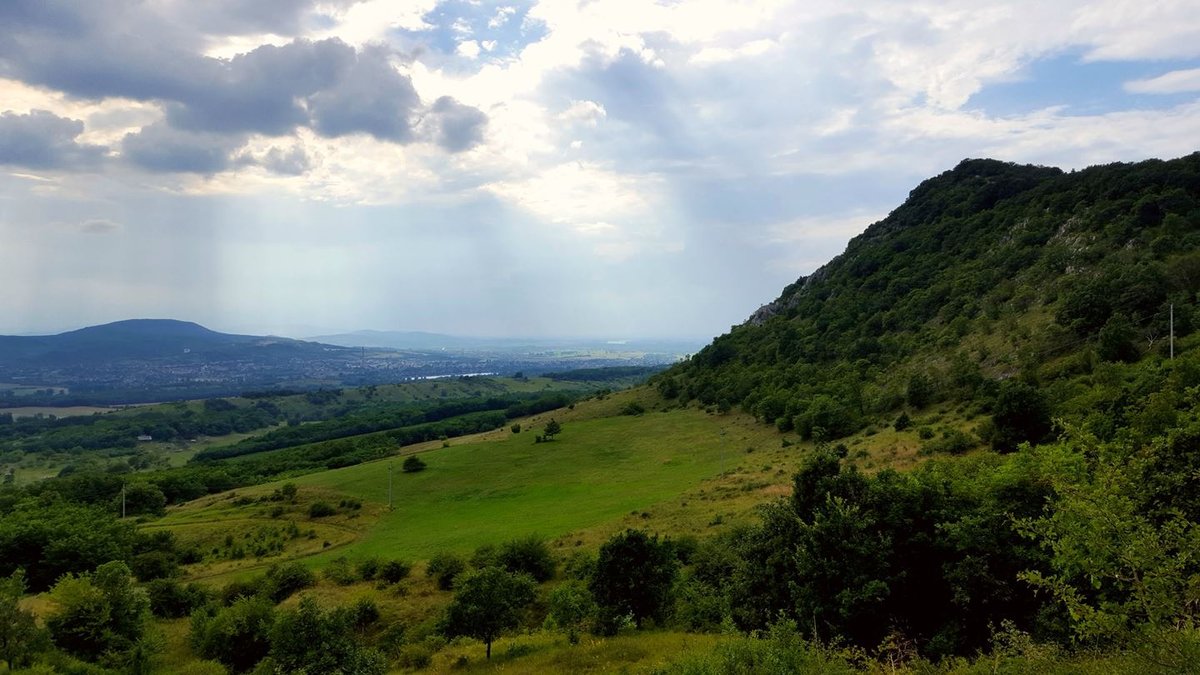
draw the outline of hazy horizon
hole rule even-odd
[[[311,341],[321,337],[330,337],[363,333],[394,334],[426,334],[476,340],[552,342],[557,341],[628,341],[671,342],[705,344],[716,336],[595,334],[570,335],[566,334],[530,335],[495,335],[465,334],[415,328],[335,328],[321,329],[300,325],[290,329],[276,330],[256,329],[252,323],[242,327],[229,328],[219,325],[212,325],[179,317],[128,317],[98,324],[72,325],[57,329],[0,333],[0,336],[33,337],[55,335],[91,327],[131,320],[167,320],[194,323],[219,333],[248,335],[272,336]]]

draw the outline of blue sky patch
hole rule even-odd
[[[1021,115],[1054,106],[1064,106],[1062,114],[1074,116],[1103,114],[1128,109],[1165,109],[1195,99],[1196,93],[1160,94],[1130,93],[1124,88],[1127,82],[1152,78],[1172,71],[1200,66],[1200,60],[1115,62],[1111,61],[1086,62],[1079,51],[1071,51],[1033,62],[1026,68],[1024,77],[1014,81],[989,84],[970,98],[964,108],[996,116]]]

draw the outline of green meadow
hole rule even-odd
[[[292,481],[302,488],[320,488],[385,506],[388,500],[388,466],[392,466],[393,504],[355,545],[336,553],[350,557],[395,556],[424,559],[441,550],[469,551],[478,546],[532,533],[552,538],[639,512],[678,495],[721,473],[738,459],[722,435],[721,418],[693,410],[566,422],[562,434],[550,443],[535,443],[535,428],[498,441],[461,444],[420,453],[428,468],[418,473],[404,474],[398,458],[303,476]]]

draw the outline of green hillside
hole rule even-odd
[[[1200,313],[1200,153],[1176,160],[1096,167],[1073,173],[973,159],[917,187],[903,205],[850,242],[846,251],[690,359],[652,378],[651,385],[613,394],[593,380],[568,402],[544,396],[570,382],[449,381],[443,390],[361,389],[302,398],[187,404],[157,421],[262,417],[277,424],[237,442],[214,444],[186,465],[123,475],[91,469],[0,493],[0,576],[25,568],[3,586],[12,616],[40,616],[56,647],[28,646],[46,664],[79,669],[79,659],[114,669],[168,672],[284,672],[304,662],[346,672],[961,673],[1200,672]],[[73,437],[75,422],[7,430],[11,452]],[[139,588],[149,592],[154,623],[135,611],[121,630],[77,641],[101,607],[110,617],[140,606]],[[120,484],[139,521],[115,519],[114,486]],[[130,426],[114,415],[103,426],[114,433]]]
[[[870,417],[943,399],[988,401],[995,393],[989,382],[1016,376],[1049,384],[1080,369],[1069,358],[1127,361],[1166,350],[1172,304],[1176,338],[1190,334],[1197,325],[1196,293],[1200,290],[1200,152],[1177,160],[1108,165],[1073,172],[971,159],[915,188],[903,205],[850,242],[844,254],[786,288],[776,300],[657,381],[667,397],[744,408],[764,421],[811,436],[816,428],[832,439],[864,427]]]

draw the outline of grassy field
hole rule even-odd
[[[294,520],[302,530],[319,529],[318,544],[329,541],[329,548],[312,547],[305,538],[268,557],[226,561],[190,570],[191,575],[220,581],[283,559],[302,557],[318,566],[335,557],[401,557],[420,561],[441,550],[468,552],[481,545],[535,533],[551,539],[564,553],[578,546],[593,547],[622,527],[640,527],[665,533],[710,532],[750,517],[756,504],[786,491],[791,472],[802,454],[797,447],[782,449],[778,432],[743,415],[714,415],[697,408],[658,410],[649,391],[637,390],[579,403],[573,410],[554,411],[520,421],[527,430],[515,435],[508,428],[453,440],[448,448],[439,443],[405,447],[404,454],[419,453],[429,468],[419,473],[403,474],[399,457],[290,479],[300,487],[300,502],[272,516],[273,504],[260,500],[284,481],[205,498],[173,509],[146,527],[172,529],[182,540],[197,543],[206,551],[232,527],[242,533]],[[308,519],[307,505],[318,500],[334,504],[346,498],[362,501],[362,509],[330,519]],[[551,443],[535,443],[534,438],[551,415],[562,421],[564,432]],[[620,407],[642,398],[649,411],[640,416],[620,415]],[[393,467],[394,510],[387,510],[388,465]]]
[[[507,428],[455,439],[408,446],[390,459],[316,473],[211,497],[173,509],[151,527],[173,529],[182,540],[199,542],[206,549],[231,526],[247,532],[295,520],[304,531],[316,527],[323,548],[302,540],[265,559],[248,558],[193,570],[193,576],[223,580],[283,559],[303,558],[317,567],[334,558],[397,557],[421,561],[440,551],[470,552],[480,546],[531,534],[545,536],[562,555],[578,547],[593,549],[621,528],[634,527],[670,535],[693,534],[704,536],[753,519],[756,506],[790,492],[791,478],[811,446],[741,413],[718,415],[698,407],[668,406],[645,388],[581,402],[574,407],[519,420],[525,431],[516,435]],[[882,420],[846,441],[851,461],[865,470],[910,466],[920,459],[919,429],[970,428],[970,423],[952,409],[932,408],[913,415],[914,428],[898,433]],[[301,500],[281,514],[270,515],[271,504],[255,501],[289,480],[300,486]],[[328,519],[309,519],[306,510],[311,501],[337,502],[346,498],[363,502],[363,509]],[[552,416],[562,422],[564,432],[551,443],[536,443],[534,438]],[[409,475],[401,471],[402,457],[417,453],[429,468]],[[648,410],[642,415],[623,415],[620,410],[635,401]],[[388,510],[389,466],[392,471],[393,510]]]
[[[506,428],[467,437],[406,447],[390,459],[292,478],[300,491],[294,503],[271,497],[284,481],[213,495],[169,510],[166,517],[143,525],[148,531],[167,529],[205,554],[205,562],[188,566],[184,578],[215,586],[260,573],[274,563],[299,559],[317,570],[322,581],[303,593],[332,608],[368,596],[380,606],[381,627],[399,624],[415,642],[438,621],[451,597],[423,574],[424,561],[441,550],[470,554],[475,548],[535,533],[545,536],[562,562],[579,550],[592,555],[605,540],[628,526],[671,536],[707,536],[756,519],[757,506],[790,493],[792,476],[813,447],[739,412],[721,415],[694,405],[684,408],[662,401],[647,387],[580,402],[573,407],[519,420],[524,430],[516,435]],[[687,654],[709,654],[726,636],[653,631],[602,638],[587,636],[580,645],[569,645],[560,634],[533,629],[497,641],[491,663],[484,661],[482,643],[460,639],[434,648],[425,672],[655,672]],[[920,430],[970,429],[975,423],[967,412],[942,405],[912,413],[913,427],[898,433],[882,418],[845,442],[852,462],[865,470],[910,466],[920,460]],[[360,581],[343,587],[324,577],[324,569],[338,557],[355,561],[370,557],[414,560],[414,574],[393,588]],[[170,670],[190,661],[184,622],[162,622],[167,645],[163,657]],[[533,442],[551,417],[563,423],[563,433],[551,443]],[[400,472],[401,459],[413,453],[429,466],[413,475]],[[312,519],[308,508],[318,500],[334,507],[335,515]],[[621,411],[635,401],[647,410],[643,415],[624,415]],[[392,469],[394,510],[387,509],[389,465]]]
[[[632,511],[640,512],[720,473],[735,458],[722,446],[720,431],[714,421],[694,413],[649,414],[638,418],[611,418],[570,423],[553,443],[534,444],[532,433],[513,434],[503,441],[455,446],[422,454],[430,468],[414,475],[394,472],[394,505],[350,552],[355,555],[395,555],[422,558],[443,549],[464,551],[531,532],[553,537],[619,517]],[[373,463],[299,478],[300,486],[318,486],[381,504],[387,503],[387,471],[385,463]]]

